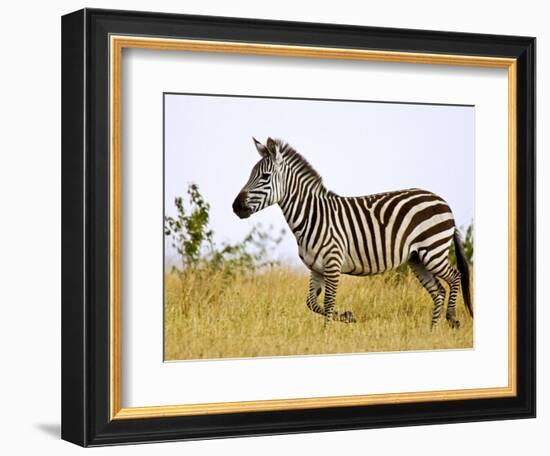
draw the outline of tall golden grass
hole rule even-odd
[[[473,347],[473,325],[460,296],[457,306],[461,326],[458,330],[448,327],[443,314],[439,325],[432,330],[430,324],[433,305],[428,293],[423,289],[411,272],[401,273],[392,272],[370,277],[357,277],[343,276],[337,294],[336,309],[340,311],[351,310],[358,322],[350,324],[331,322],[326,326],[323,318],[310,311],[305,305],[309,276],[305,273],[278,266],[260,273],[230,277],[222,272],[205,270],[167,273],[165,277],[165,360],[178,360],[348,353],[469,348]]]

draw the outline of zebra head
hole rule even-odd
[[[258,152],[262,158],[253,168],[248,181],[237,196],[232,205],[234,213],[241,219],[250,217],[250,215],[276,203],[280,200],[284,193],[284,180],[282,177],[284,164],[281,149],[281,144],[271,138],[268,138],[265,145],[253,138],[254,143]]]

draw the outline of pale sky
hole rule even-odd
[[[252,135],[262,142],[269,136],[286,141],[307,159],[323,178],[326,187],[343,196],[354,196],[413,187],[421,187],[439,194],[449,203],[459,227],[469,225],[474,216],[474,107],[363,102],[227,97],[165,94],[165,206],[167,215],[175,215],[174,197],[185,195],[190,182],[196,183],[211,207],[211,227],[215,233],[215,241],[239,242],[246,236],[254,224],[273,225],[278,232],[282,227],[288,231],[277,251],[276,258],[295,264],[299,263],[296,243],[278,206],[268,208],[242,221],[232,211],[232,202],[248,179],[251,169],[260,158],[253,144]],[[169,263],[174,254],[167,243],[166,254]]]

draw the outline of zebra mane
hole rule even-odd
[[[299,168],[309,176],[314,178],[317,182],[322,183],[322,178],[320,175],[307,160],[287,143],[279,139],[274,139],[275,144],[279,146],[279,150],[280,150],[287,163],[293,168]]]

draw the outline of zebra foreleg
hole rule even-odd
[[[347,311],[340,313],[334,310],[337,289],[341,273],[339,265],[336,266],[325,268],[325,274],[324,278],[325,284],[324,309],[325,319],[325,324],[332,320],[348,323],[355,323],[356,319],[351,311]]]
[[[409,264],[411,267],[417,278],[422,285],[429,293],[433,301],[434,305],[431,323],[432,329],[439,321],[441,312],[445,300],[446,294],[445,290],[437,278],[419,261],[409,260]]]
[[[314,271],[311,272],[309,290],[307,300],[307,307],[314,312],[324,316],[325,314],[324,309],[318,304],[317,299],[321,293],[323,289],[324,285],[324,276]]]

